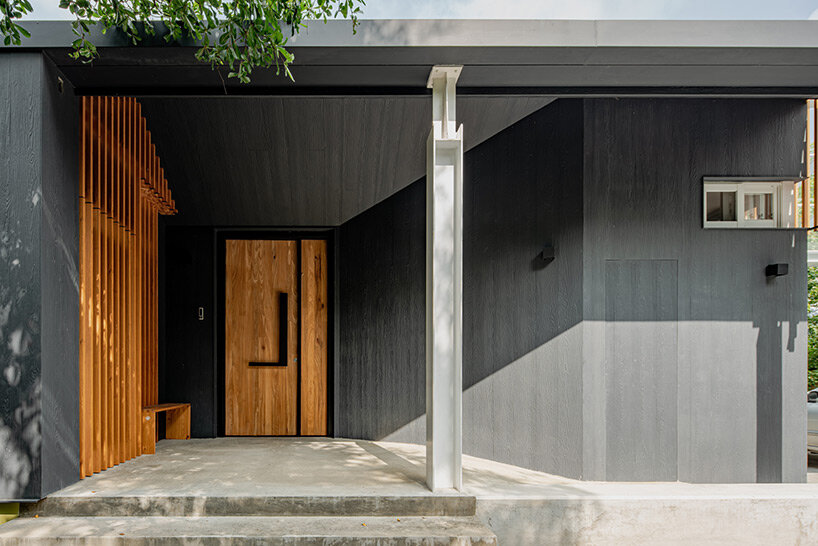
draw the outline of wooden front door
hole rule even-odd
[[[225,434],[245,436],[262,435],[325,435],[327,431],[327,280],[326,240],[285,241],[263,240],[226,240],[225,257]]]

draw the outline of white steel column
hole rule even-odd
[[[455,86],[462,66],[435,66],[431,72],[427,86],[433,90],[433,126],[427,142],[426,275],[426,452],[427,484],[431,490],[461,489],[462,379],[462,242],[463,194],[462,189],[463,127],[456,128],[455,107]]]

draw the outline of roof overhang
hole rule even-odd
[[[304,95],[427,94],[426,81],[434,64],[464,64],[458,87],[460,94],[622,95],[772,95],[802,97],[818,95],[818,21],[605,21],[539,20],[363,20],[354,35],[349,21],[310,22],[307,28],[289,42],[296,59],[293,83],[272,70],[255,70],[251,84],[244,86],[194,59],[195,41],[168,44],[158,36],[133,47],[116,30],[92,37],[101,54],[91,65],[71,59],[68,54],[73,37],[70,21],[24,22],[33,35],[21,48],[0,48],[0,52],[19,50],[44,50],[70,79],[80,93],[122,92],[140,95],[277,94]]]

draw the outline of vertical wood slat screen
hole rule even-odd
[[[80,474],[85,477],[142,454],[141,427],[142,406],[158,403],[158,214],[176,214],[175,206],[138,101],[127,97],[83,97],[81,109],[80,183],[79,207],[80,239]]]

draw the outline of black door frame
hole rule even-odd
[[[334,433],[333,409],[334,405],[334,243],[335,228],[252,228],[214,228],[214,305],[215,313],[213,343],[213,361],[215,382],[214,397],[214,408],[216,408],[217,438],[225,436],[225,321],[225,282],[226,240],[285,240],[297,242],[297,269],[299,282],[298,299],[298,326],[296,343],[298,363],[298,375],[296,423],[296,436],[300,437],[301,399],[301,288],[300,284],[301,262],[301,240],[324,240],[327,244],[327,380],[327,437],[333,437]]]

